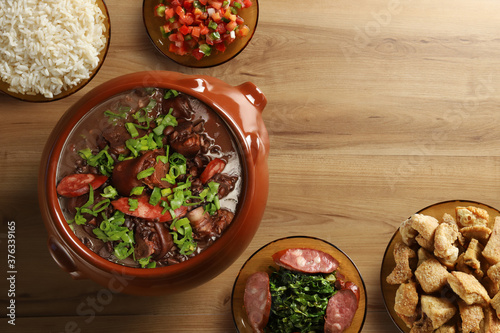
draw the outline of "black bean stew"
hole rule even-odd
[[[119,94],[97,106],[77,124],[65,143],[57,172],[59,201],[66,219],[78,238],[90,249],[105,259],[127,266],[149,268],[166,266],[182,262],[200,253],[218,239],[231,223],[237,210],[242,184],[240,157],[231,133],[225,123],[212,109],[196,98],[173,90],[154,88],[144,88]]]

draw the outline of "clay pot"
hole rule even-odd
[[[268,193],[268,172],[267,159],[269,151],[269,139],[261,114],[267,102],[265,96],[254,84],[247,82],[237,86],[232,86],[216,78],[200,75],[196,76],[164,71],[149,71],[125,75],[111,80],[95,88],[84,96],[64,114],[51,133],[43,153],[40,168],[38,189],[40,209],[48,234],[48,249],[58,265],[75,279],[91,279],[115,292],[144,295],[156,295],[180,292],[200,285],[212,279],[229,267],[242,253],[250,243],[260,224],[266,205]],[[210,107],[226,122],[239,146],[243,169],[243,187],[238,211],[232,223],[218,240],[200,254],[184,262],[170,266],[148,269],[127,267],[105,260],[85,246],[75,235],[64,218],[56,193],[56,173],[62,149],[69,134],[83,116],[95,106],[114,95],[140,87],[156,87],[172,89],[188,94],[202,101]]]

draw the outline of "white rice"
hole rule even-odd
[[[51,98],[89,78],[92,71],[98,66],[99,60],[98,55],[104,48],[106,44],[104,15],[94,0],[0,0],[0,79],[10,85],[9,91],[16,93],[33,95],[40,94],[47,98]]]

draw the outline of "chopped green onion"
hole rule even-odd
[[[160,201],[162,196],[161,193],[161,189],[155,186],[150,197],[149,203],[154,206],[156,206]]]
[[[216,22],[212,21],[210,21],[208,25],[208,28],[215,30],[216,30],[218,25],[217,24]]]
[[[136,127],[134,123],[125,123],[125,126],[130,135],[134,138],[135,137],[139,136],[139,134]]]
[[[151,256],[147,256],[149,257],[142,258],[138,260],[138,262],[141,266],[143,268],[155,268],[156,266],[156,262],[151,260],[152,257]]]
[[[96,214],[106,209],[110,204],[110,199],[105,199],[94,205],[92,209],[94,217],[95,216],[98,215]]]
[[[135,195],[141,195],[143,193],[144,187],[145,186],[139,186],[132,188],[132,189],[130,193],[130,196]]]
[[[179,248],[179,252],[183,255],[189,255],[195,252],[198,244],[194,241],[192,227],[191,227],[189,219],[185,218],[174,220],[170,226],[172,238],[174,243]]]
[[[210,56],[211,52],[211,47],[207,44],[201,44],[199,47],[200,52],[201,52],[206,56]]]
[[[163,188],[165,189],[161,189],[161,195],[162,197],[166,197],[172,193],[172,189],[170,188]]]
[[[90,148],[86,148],[79,151],[78,150],[78,154],[86,161],[88,165],[98,168],[101,174],[108,176],[110,176],[114,167],[114,160],[108,152],[108,145],[105,148],[94,155],[93,154]]]
[[[135,211],[138,207],[138,201],[137,199],[129,198],[128,201],[129,207],[129,211]]]
[[[137,174],[137,179],[139,180],[150,176],[155,172],[155,168],[153,167],[146,169],[142,171]]]
[[[101,194],[102,197],[113,199],[118,195],[117,191],[113,186],[109,185],[107,186],[106,186]]]
[[[114,255],[120,260],[126,259],[128,257],[133,253],[134,249],[133,247],[132,247],[128,244],[124,242],[119,242],[114,248]]]
[[[213,32],[210,34],[210,38],[213,40],[216,40],[220,39],[220,33],[218,32]]]
[[[177,93],[179,92],[173,89],[171,89],[167,91],[164,96],[164,99],[168,99],[172,97],[177,97],[179,93]]]

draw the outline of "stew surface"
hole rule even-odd
[[[200,253],[217,240],[230,225],[237,211],[243,186],[242,165],[236,143],[231,132],[223,120],[208,106],[194,97],[172,90],[156,88],[145,88],[118,94],[93,109],[77,124],[64,145],[57,172],[59,202],[68,223],[79,239],[90,249],[105,259],[128,266],[150,268],[172,265],[186,260]]]

